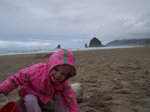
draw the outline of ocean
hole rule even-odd
[[[25,54],[42,53],[51,52],[53,52],[58,49],[54,48],[48,49],[34,49],[30,48],[32,49],[0,49],[0,56],[9,55]],[[64,49],[68,49],[72,51],[79,51],[86,50],[101,49],[111,49],[122,48],[126,48],[139,47],[137,46],[112,46],[110,47],[92,47],[88,48],[90,47],[86,48],[66,48]]]

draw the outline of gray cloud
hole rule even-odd
[[[45,39],[53,39],[54,37],[59,40],[60,38],[64,39],[69,38],[73,38],[70,41],[81,39],[82,40],[88,42],[92,36],[96,36],[101,39],[105,43],[115,39],[138,38],[150,38],[150,10],[149,6],[150,2],[149,0],[73,0],[75,1],[67,0],[25,0],[0,0],[0,40],[21,40],[23,36],[25,39],[36,38]]]

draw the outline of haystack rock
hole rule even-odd
[[[90,42],[89,47],[102,47],[102,44],[100,40],[95,37],[93,37]]]

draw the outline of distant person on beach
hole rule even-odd
[[[75,94],[68,79],[76,75],[76,72],[75,59],[72,53],[68,50],[64,49],[60,49],[51,55],[47,62],[48,63],[39,63],[23,69],[21,70],[17,73],[11,76],[2,83],[0,85],[0,93],[3,94],[7,95],[13,90],[18,87],[20,88],[19,93],[20,98],[23,100],[25,107],[27,112],[40,112],[44,111],[63,112],[79,112],[78,105],[76,99]]]

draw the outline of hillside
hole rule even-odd
[[[119,40],[115,40],[110,42],[105,45],[107,46],[125,46],[138,45],[150,45],[150,38],[146,39],[129,39]]]

